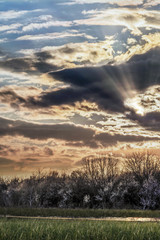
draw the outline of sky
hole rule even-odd
[[[127,154],[134,151],[150,150],[160,155],[160,10],[160,0],[38,0],[0,0],[0,145],[0,176],[27,176],[38,169],[66,171],[71,171],[81,166],[81,159],[87,156],[107,154],[113,154],[121,159]]]

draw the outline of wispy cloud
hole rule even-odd
[[[13,10],[5,11],[0,11],[0,20],[8,20],[18,18],[26,14],[31,13],[43,11],[40,9],[36,9],[34,10],[29,10],[31,11],[27,10],[18,10],[20,11],[16,10],[18,11]]]
[[[141,45],[137,43],[133,44],[126,52],[119,55],[115,56],[115,61],[120,62],[125,62],[129,60],[129,59],[135,55],[139,54],[143,54],[152,49],[156,47],[160,46],[160,33],[156,33],[152,34],[151,33],[147,35],[142,35],[141,40],[145,42]],[[134,40],[129,40],[129,42],[132,41]]]
[[[65,27],[69,27],[73,24],[72,23],[71,21],[61,21],[54,20],[50,21],[37,23],[31,23],[23,27],[22,30],[22,31],[26,32],[24,31],[31,31],[38,30],[44,28],[48,28],[58,26]]]
[[[96,3],[98,4],[102,3],[100,4],[105,4],[116,5],[120,7],[126,6],[135,7],[137,6],[150,7],[156,6],[160,4],[159,0],[134,0],[136,1],[128,0],[69,0],[69,1],[62,3],[59,4],[62,5],[67,5],[84,4],[92,4]]]
[[[61,4],[67,5],[82,4],[86,4],[101,3],[108,4],[106,3],[113,5],[115,4],[119,6],[138,6],[142,4],[143,4],[144,1],[142,0],[134,0],[136,1],[128,0],[71,0],[71,1],[64,3]]]
[[[18,23],[14,23],[16,24],[6,25],[0,25],[0,32],[11,30],[14,30],[19,28],[22,27],[22,24]]]
[[[160,4],[159,0],[148,0],[144,3],[144,7],[150,7],[160,5]]]
[[[124,26],[128,28],[134,36],[135,35],[142,35],[141,28],[145,28],[152,27],[150,28],[160,29],[160,24],[159,26],[160,18],[160,13],[157,11],[141,9],[118,8],[111,8],[113,9],[109,9],[98,11],[100,10],[90,11],[83,11],[83,14],[87,15],[89,17],[86,19],[76,20],[75,23],[79,25],[93,25],[98,26],[96,25],[113,26]]]
[[[95,39],[95,38],[91,36],[84,33],[80,33],[75,30],[70,30],[72,31],[59,32],[49,33],[34,35],[26,35],[18,37],[16,40],[29,40],[33,41],[46,40],[57,39],[69,37],[83,37],[87,39]]]
[[[6,38],[2,38],[1,40],[0,38],[0,43],[7,42],[8,39]]]

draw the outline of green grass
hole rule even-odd
[[[118,222],[91,221],[69,220],[70,221],[59,220],[55,221],[51,220],[20,220],[14,219],[10,220],[4,219],[0,219],[0,240],[160,240],[160,223],[140,223]]]
[[[156,210],[156,211],[131,210],[125,209],[124,210],[102,209],[65,209],[47,208],[49,209],[41,208],[0,208],[0,215],[4,215],[23,216],[41,216],[45,217],[49,216],[66,217],[93,217],[97,218],[108,217],[154,217],[160,218],[160,211]]]

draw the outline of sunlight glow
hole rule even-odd
[[[134,110],[136,113],[137,114],[143,116],[145,115],[145,110],[143,106],[141,106],[140,102],[139,104],[139,99],[135,97],[134,98],[130,98],[126,99],[125,103],[124,104],[125,106],[129,108]]]

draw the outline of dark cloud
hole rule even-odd
[[[59,49],[60,53],[71,54],[75,52],[75,48],[74,50],[72,47],[65,45],[67,46],[62,47],[64,48]]]
[[[19,108],[19,105],[22,104],[26,103],[26,100],[22,97],[15,93],[14,91],[7,88],[8,89],[4,89],[0,91],[0,98],[2,102],[7,103],[11,105],[11,107],[15,108]]]
[[[146,114],[143,116],[139,115],[134,112],[132,112],[128,115],[128,119],[129,118],[137,123],[146,129],[150,131],[160,131],[160,112],[150,112]]]
[[[6,149],[8,147],[5,145],[0,145],[0,151],[2,151]]]
[[[25,151],[30,151],[35,152],[36,148],[37,147],[31,146],[33,147],[28,147],[24,146],[23,149]]]
[[[144,16],[146,23],[155,25],[159,26],[159,18],[155,15],[156,16],[153,15],[151,16]]]
[[[143,90],[150,86],[157,85],[159,85],[160,83],[160,70],[159,72],[160,64],[160,47],[157,47],[153,49],[144,54],[138,55],[133,56],[126,65],[127,66],[129,67],[130,74],[134,80],[134,82],[138,90]]]
[[[14,59],[9,59],[2,61],[0,61],[0,68],[2,68],[12,70],[16,72],[27,72],[29,73],[33,71],[32,68],[32,63],[31,59],[19,58],[12,58]]]
[[[4,55],[3,51],[1,49],[0,51],[0,55]]]
[[[81,101],[84,99],[92,102],[96,102],[99,106],[102,109],[106,109],[119,112],[124,111],[123,100],[119,92],[117,92],[114,86],[114,80],[112,80],[110,74],[107,77],[106,67],[100,67],[98,68],[94,67],[89,67],[87,68],[80,68],[68,69],[58,72],[51,73],[51,76],[63,82],[71,84],[72,88],[65,89],[65,90],[68,96],[69,93],[70,99],[68,99],[72,102],[79,101],[77,100]],[[59,95],[62,93],[62,95],[60,98],[62,103],[66,97],[63,98],[63,94],[60,90]],[[54,102],[54,98],[56,94],[57,93],[53,93],[51,98],[50,100]],[[47,98],[48,100],[48,98],[47,94],[46,96],[43,96],[42,100],[44,103]],[[119,80],[117,75],[117,79],[115,75],[115,81]],[[114,68],[113,75],[116,70]],[[113,67],[109,66],[108,66],[109,69]]]
[[[86,67],[80,68],[68,69],[61,71],[49,73],[53,78],[63,82],[71,85],[71,87],[64,89],[52,92],[42,94],[39,101],[32,100],[32,104],[38,106],[45,107],[53,105],[72,104],[77,101],[88,100],[92,102],[96,102],[101,109],[108,110],[115,112],[123,112],[127,109],[124,106],[124,99],[122,91],[127,92],[127,87],[126,80],[129,82],[127,83],[133,85],[140,91],[145,89],[150,86],[160,84],[160,73],[159,69],[160,65],[160,48],[156,48],[146,53],[141,55],[137,55],[131,58],[127,63],[119,65],[108,65],[100,67]]]
[[[40,61],[38,61],[34,63],[34,66],[37,70],[38,71],[41,73],[46,73],[46,72],[59,70],[59,67],[55,65]]]
[[[51,71],[55,71],[62,68],[63,67],[59,68],[58,66],[55,66],[52,64],[47,63],[46,60],[50,59],[50,56],[48,52],[40,52],[36,54],[31,58],[16,58],[6,59],[2,61],[0,61],[0,68],[6,69],[15,72],[25,72],[29,74],[34,74],[45,73]],[[53,60],[53,57],[52,58]]]
[[[65,89],[59,90],[52,92],[45,93],[40,96],[39,100],[36,100],[33,98],[30,99],[30,103],[33,107],[37,106],[38,107],[47,107],[57,105],[61,105],[65,104],[74,105],[75,102],[77,101],[81,101],[85,99],[84,93],[87,93],[87,89],[85,90],[73,88],[67,88]]]
[[[141,136],[129,135],[122,135],[118,134],[112,135],[108,133],[103,133],[97,134],[94,130],[89,128],[85,128],[81,126],[77,126],[69,124],[62,124],[42,125],[36,124],[20,121],[14,121],[0,118],[0,136],[7,136],[5,135],[15,136],[17,135],[26,137],[27,138],[34,139],[43,140],[51,138],[63,140],[67,141],[67,145],[71,144],[73,146],[77,146],[76,143],[80,146],[87,146],[92,148],[96,148],[99,146],[99,142],[105,146],[118,144],[116,142],[137,142],[141,141],[160,140],[160,138],[145,137]],[[50,148],[47,148],[43,151],[50,156],[54,154]]]
[[[54,60],[52,59],[54,59],[54,55],[53,57],[48,51],[41,51],[43,52],[39,52],[35,53],[34,60],[32,63],[33,67],[37,69],[37,71],[44,73],[51,71],[54,71],[59,70],[59,67],[55,65],[51,64],[50,64],[47,62],[46,61],[50,59]]]
[[[71,124],[64,124],[44,125],[36,124],[20,121],[15,121],[9,120],[2,118],[0,118],[0,136],[12,135],[10,136],[20,135],[31,139],[35,139],[44,140],[49,138],[53,138],[58,139],[69,141],[82,141],[87,143],[88,142],[92,139],[94,134],[94,130],[88,128],[84,128],[80,126],[76,126]]]
[[[20,149],[14,149],[7,145],[2,145],[1,143],[0,148],[0,155],[7,156],[11,154],[12,156],[12,154],[16,154],[19,150]]]
[[[52,149],[51,149],[47,147],[44,149],[44,151],[45,155],[49,156],[53,156],[54,155]]]
[[[20,160],[23,162],[38,162],[39,160],[40,159],[32,158],[24,158]]]
[[[46,51],[41,51],[43,52],[39,52],[35,53],[35,57],[36,56],[38,60],[43,62],[49,59],[53,59],[53,57],[50,53]]]
[[[95,138],[96,140],[101,142],[104,145],[114,145],[119,142],[136,142],[149,141],[160,140],[160,138],[152,137],[148,137],[137,135],[138,136],[134,135],[124,135],[118,134],[112,135],[105,133],[101,133],[95,136]]]
[[[10,165],[16,162],[10,159],[0,157],[0,166],[4,165],[2,166]]]
[[[65,146],[77,147],[77,148],[85,146],[83,145],[85,144],[81,141],[76,141],[78,142],[67,142],[66,141]]]
[[[118,65],[107,65],[99,67],[85,67],[61,70],[62,71],[53,71],[55,67],[51,66],[45,65],[45,60],[51,57],[48,52],[37,53],[37,59],[39,60],[34,61],[34,66],[38,63],[37,69],[42,72],[46,72],[52,69],[50,76],[54,79],[58,80],[65,84],[69,84],[71,86],[64,89],[60,89],[56,91],[44,92],[41,93],[38,98],[30,97],[26,99],[17,95],[12,91],[7,91],[0,94],[2,96],[6,97],[4,101],[10,101],[13,107],[18,107],[19,103],[23,104],[23,106],[30,108],[44,108],[56,105],[61,105],[66,104],[74,106],[75,102],[86,100],[97,103],[100,109],[115,112],[123,112],[127,110],[124,104],[124,96],[128,89],[128,84],[130,87],[135,86],[137,90],[141,91],[146,89],[147,87],[160,84],[160,48],[157,47],[144,54],[134,56],[126,63]],[[17,59],[17,62],[12,61],[8,61],[8,65],[12,65],[17,69],[29,68],[30,64],[27,59],[23,62],[21,67],[21,61]],[[71,51],[70,49],[66,49],[66,51]],[[25,63],[27,61],[28,66]]]

